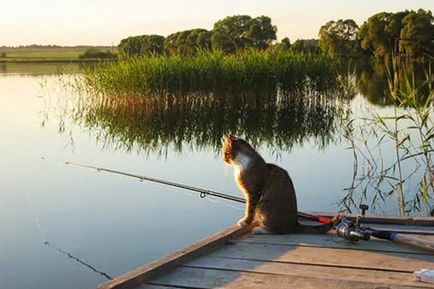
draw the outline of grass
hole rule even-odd
[[[228,55],[218,52],[202,52],[195,56],[182,56],[178,55],[166,56],[150,56],[139,58],[129,58],[118,62],[104,63],[84,72],[84,85],[93,92],[111,96],[122,95],[133,95],[148,96],[154,93],[182,93],[196,91],[243,90],[258,89],[265,86],[278,87],[284,90],[298,91],[305,89],[306,85],[316,88],[323,88],[336,85],[337,65],[328,58],[320,55],[297,54],[287,51],[267,52],[269,51],[248,50],[235,54]]]
[[[53,46],[55,47],[47,46],[26,46],[24,47],[0,47],[0,53],[6,53],[6,58],[0,58],[0,62],[38,62],[75,61],[79,61],[79,55],[85,52],[90,46],[79,46],[63,47]],[[103,51],[108,50],[112,50],[112,47],[95,47]]]

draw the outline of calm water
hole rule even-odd
[[[86,163],[180,182],[236,195],[240,195],[233,181],[232,169],[224,165],[219,154],[219,135],[223,131],[239,132],[254,140],[265,159],[278,164],[288,170],[296,186],[299,211],[335,211],[339,209],[338,202],[345,194],[344,189],[351,184],[353,159],[337,129],[339,125],[333,114],[334,107],[327,101],[312,102],[281,108],[278,113],[268,114],[267,107],[243,107],[242,103],[214,107],[204,104],[188,109],[189,101],[184,108],[155,110],[132,110],[119,107],[109,110],[87,110],[81,118],[74,120],[52,108],[65,107],[65,92],[59,88],[58,76],[50,74],[55,68],[40,73],[22,68],[6,69],[0,76],[0,211],[0,288],[14,289],[23,288],[92,288],[106,279],[62,254],[56,248],[72,253],[107,274],[115,276],[203,238],[235,223],[243,214],[243,206],[211,198],[201,199],[196,194],[168,187],[64,165],[60,163],[42,160],[41,157]],[[387,111],[391,108],[375,106],[358,96],[347,104],[347,109]],[[397,200],[392,198],[376,212],[397,215]],[[45,245],[46,240],[54,246]]]

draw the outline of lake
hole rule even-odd
[[[75,97],[64,85],[66,76],[57,76],[58,66],[31,66],[6,64],[0,70],[0,153],[1,157],[0,194],[0,287],[9,289],[28,288],[92,288],[107,278],[65,255],[69,253],[113,277],[212,234],[233,224],[243,216],[243,205],[209,197],[202,199],[195,193],[121,176],[66,165],[61,161],[74,161],[178,182],[235,195],[241,196],[234,182],[232,169],[224,164],[220,152],[221,132],[232,132],[246,137],[253,142],[266,160],[277,164],[289,171],[295,185],[300,211],[325,211],[334,212],[343,208],[339,203],[349,193],[344,189],[352,186],[354,155],[342,133],[344,123],[341,116],[350,112],[354,115],[362,115],[367,112],[390,114],[395,107],[380,92],[383,84],[361,78],[366,83],[354,97],[339,100],[318,95],[307,99],[289,98],[290,105],[282,105],[286,98],[279,98],[265,104],[248,99],[252,96],[237,99],[229,95],[217,105],[211,101],[188,98],[183,102],[167,102],[145,109],[146,104],[133,99],[134,107],[129,103],[100,106],[85,102],[71,107]],[[374,212],[381,214],[399,214],[398,198],[394,194],[384,201],[380,200]],[[79,73],[80,67],[63,67],[60,71]],[[426,206],[412,214],[427,215]],[[354,202],[358,205],[364,196],[354,195]],[[394,154],[385,151],[385,160]],[[374,197],[367,196],[368,205]]]

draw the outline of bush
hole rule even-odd
[[[101,51],[100,49],[93,47],[89,48],[82,54],[78,56],[81,59],[113,59],[117,58],[116,54],[113,53],[107,50],[108,51]]]

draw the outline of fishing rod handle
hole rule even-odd
[[[404,234],[392,233],[391,233],[389,239],[395,243],[405,245],[411,247],[428,252],[433,252],[434,254],[434,243],[426,240],[421,239],[403,235]]]

